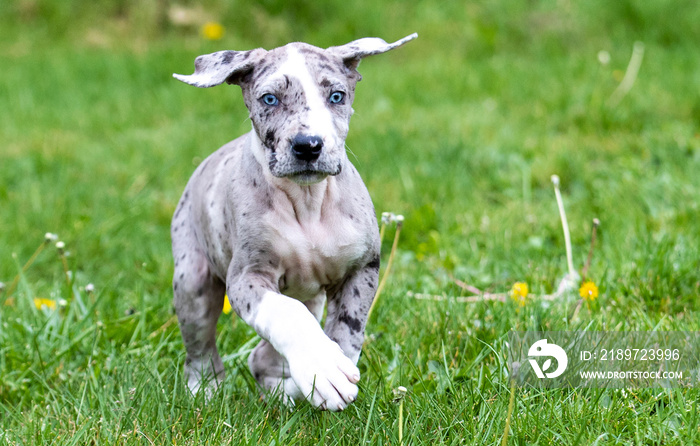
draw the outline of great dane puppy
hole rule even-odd
[[[211,87],[224,83],[240,85],[252,124],[252,131],[223,146],[199,165],[187,185],[174,214],[171,230],[174,261],[174,303],[186,351],[185,376],[191,392],[216,389],[224,377],[224,368],[215,343],[216,327],[226,292],[233,310],[263,338],[248,358],[249,367],[257,382],[267,391],[279,391],[287,403],[305,398],[319,409],[342,410],[357,397],[360,372],[356,366],[363,342],[365,323],[377,284],[380,248],[375,210],[365,185],[346,155],[345,147],[356,83],[362,78],[356,69],[362,58],[394,49],[417,37],[416,33],[389,45],[380,38],[365,38],[325,50],[303,43],[292,43],[272,50],[224,51],[196,57],[194,74],[173,76],[196,87]],[[320,323],[327,298],[327,315],[323,330]]]

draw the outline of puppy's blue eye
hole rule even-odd
[[[338,104],[342,102],[345,96],[344,92],[339,91],[335,91],[334,93],[333,91],[329,97],[329,102],[332,104]]]
[[[275,95],[271,94],[265,94],[262,98],[263,102],[267,105],[272,106],[278,105],[279,101],[278,99]]]

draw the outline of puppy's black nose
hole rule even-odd
[[[321,137],[298,134],[292,139],[292,151],[296,158],[303,161],[313,161],[319,158],[323,147],[323,141]]]

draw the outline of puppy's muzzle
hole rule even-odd
[[[321,137],[298,134],[291,140],[291,148],[294,155],[298,160],[302,161],[311,162],[317,160],[321,154],[323,147],[323,141]]]

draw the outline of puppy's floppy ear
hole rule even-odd
[[[418,37],[417,32],[390,44],[379,38],[364,38],[356,40],[341,46],[330,47],[326,50],[336,54],[343,59],[346,65],[351,69],[356,69],[362,58],[369,56],[383,53],[396,48]]]
[[[172,74],[174,78],[191,85],[202,88],[212,87],[226,82],[230,84],[237,83],[243,75],[253,69],[255,64],[265,51],[261,49],[246,51],[222,51],[200,56],[195,59],[195,72],[191,75]]]

